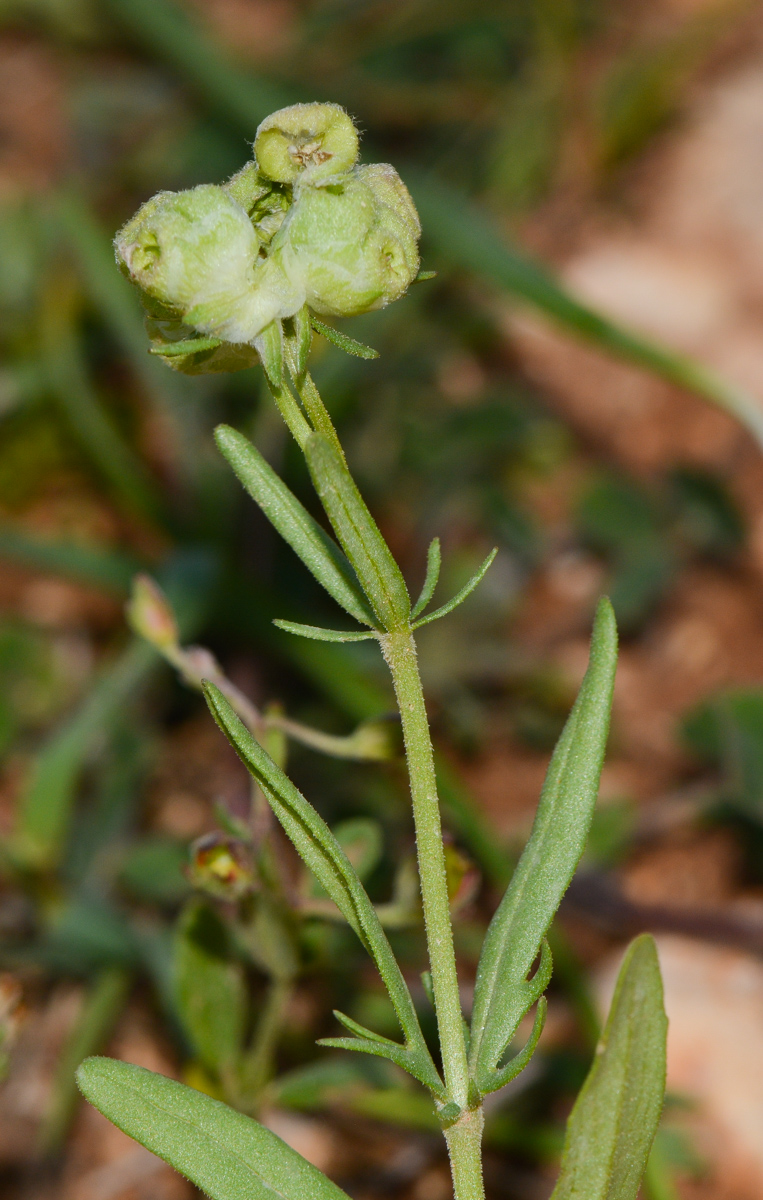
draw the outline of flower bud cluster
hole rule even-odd
[[[168,364],[190,373],[238,369],[252,364],[259,356],[267,363],[283,340],[283,323],[307,310],[327,316],[352,316],[382,307],[403,295],[418,273],[420,224],[412,199],[394,168],[386,164],[358,166],[358,133],[351,119],[337,104],[297,104],[269,116],[257,129],[253,159],[225,185],[206,184],[181,192],[163,192],[150,199],[118,233],[115,244],[119,266],[140,289],[152,343]],[[201,337],[208,342],[183,354],[176,344]]]

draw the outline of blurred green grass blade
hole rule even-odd
[[[151,360],[140,304],[135,290],[118,270],[111,240],[95,215],[86,198],[72,187],[56,196],[54,213],[83,282],[97,312],[105,317],[147,384],[154,388],[162,378],[160,365]],[[173,377],[168,375],[168,386],[172,385]]]
[[[163,501],[141,460],[128,444],[96,394],[86,366],[76,322],[75,303],[69,280],[48,280],[41,316],[41,336],[42,354],[49,386],[68,424],[92,465],[106,482],[123,507],[132,514],[163,523],[166,518]]]
[[[106,7],[126,29],[175,70],[183,80],[196,89],[220,116],[233,120],[243,128],[249,139],[253,140],[257,125],[268,114],[301,98],[296,91],[261,79],[236,67],[221,50],[215,47],[211,36],[186,15],[180,7],[166,0],[106,0]]]
[[[78,711],[48,743],[36,759],[28,785],[22,795],[11,840],[10,850],[14,860],[30,868],[48,868],[54,864],[62,852],[68,831],[77,783],[84,763],[102,732],[116,717],[121,717],[124,704],[159,659],[152,647],[135,639],[96,683]]]
[[[53,1153],[61,1147],[70,1124],[78,1094],[75,1076],[78,1068],[85,1058],[97,1053],[105,1044],[123,1009],[127,998],[130,981],[129,973],[117,968],[103,970],[91,985],[75,1024],[67,1040],[58,1063],[49,1105],[38,1134],[38,1147],[43,1154]]]
[[[101,675],[76,712],[48,742],[36,759],[17,811],[14,830],[9,845],[9,853],[17,863],[31,869],[46,869],[55,864],[64,850],[80,775],[85,763],[104,731],[123,717],[124,706],[161,660],[157,652],[141,639],[133,639],[117,659]],[[216,576],[214,563],[206,553],[190,550],[175,554],[158,575],[173,603],[183,634],[194,633],[202,619]]]
[[[226,930],[218,914],[204,902],[192,901],[181,916],[175,939],[174,966],[174,999],[180,1021],[195,1054],[207,1070],[220,1077],[224,1085],[231,1082],[242,1051],[247,1007],[247,993],[241,966],[230,958]]]
[[[569,1118],[560,1175],[551,1200],[635,1200],[661,1113],[665,1086],[667,1018],[664,1011],[662,982],[654,940],[647,934],[632,941],[620,971],[610,1012],[593,1064]]]
[[[589,666],[574,705],[552,757],[544,783],[532,832],[508,889],[488,928],[478,966],[471,1031],[470,1063],[478,1087],[488,1088],[496,1067],[522,1016],[538,996],[527,976],[582,853],[594,809],[607,738],[617,655],[617,632],[612,607],[605,598],[599,603],[591,643]]]
[[[85,1097],[115,1125],[188,1178],[213,1200],[345,1200],[349,1200],[344,1192],[273,1133],[260,1124],[196,1090],[137,1066],[104,1058],[90,1058],[80,1068],[76,1079]]]
[[[510,878],[513,865],[508,847],[484,817],[478,803],[448,759],[435,750],[435,761],[438,792],[448,827],[455,832],[475,859],[493,886],[505,888]]]
[[[71,187],[61,191],[55,199],[54,216],[94,310],[107,326],[165,422],[171,426],[171,445],[177,469],[185,485],[198,487],[199,480],[204,474],[204,459],[200,456],[197,444],[197,422],[195,416],[190,417],[192,398],[185,380],[150,354],[143,313],[136,291],[117,269],[111,237],[104,229],[85,196]]]
[[[279,821],[305,863],[340,910],[373,959],[386,986],[407,1044],[398,1048],[407,1061],[407,1069],[435,1092],[440,1094],[441,1084],[422,1034],[414,1005],[401,971],[375,910],[349,858],[323,819],[256,741],[237,716],[220,691],[208,682],[203,688],[211,711],[220,728],[262,788]]]
[[[125,553],[107,548],[96,548],[73,542],[38,537],[11,525],[0,522],[0,557],[5,557],[29,567],[58,575],[120,595],[127,595],[134,575],[141,569],[141,564]]]
[[[641,336],[614,322],[579,301],[556,282],[546,269],[511,246],[490,216],[466,195],[414,167],[405,167],[403,174],[419,210],[426,239],[438,255],[454,266],[474,272],[537,308],[567,331],[676,385],[694,392],[734,415],[763,447],[763,407],[756,399],[697,361]]]

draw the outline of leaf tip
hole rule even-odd
[[[594,622],[594,633],[602,635],[617,644],[618,636],[616,617],[612,602],[608,596],[604,595],[599,598],[597,605]]]

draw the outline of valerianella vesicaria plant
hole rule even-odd
[[[140,290],[151,346],[171,367],[190,373],[240,369],[260,360],[273,396],[302,452],[334,537],[317,524],[248,440],[228,426],[216,430],[217,445],[254,501],[357,628],[330,629],[279,621],[293,635],[329,641],[376,640],[393,678],[407,758],[429,964],[426,981],[437,1015],[438,1045],[426,1043],[412,996],[374,907],[337,838],[238,716],[214,682],[204,684],[211,713],[247,766],[294,846],[373,958],[397,1014],[402,1040],[392,1041],[337,1012],[349,1036],[325,1039],[322,1044],[382,1056],[409,1073],[429,1092],[448,1147],[457,1200],[479,1200],[483,1195],[481,1152],[484,1096],[503,1087],[528,1064],[542,1032],[552,964],[546,933],[581,856],[595,804],[608,729],[617,650],[614,616],[606,598],[597,609],[588,670],[551,760],[531,836],[486,933],[467,1021],[459,990],[433,752],[417,664],[415,630],[447,614],[475,588],[494,558],[494,551],[463,590],[435,611],[427,611],[438,581],[440,543],[431,543],[423,591],[412,604],[404,578],[349,472],[333,423],[306,369],[314,328],[361,357],[374,353],[322,323],[316,315],[340,318],[375,310],[402,297],[418,275],[420,226],[414,203],[395,169],[387,164],[358,165],[358,134],[348,114],[334,104],[299,104],[269,116],[256,131],[253,160],[227,183],[154,196],[121,230],[115,241],[119,265]],[[664,1090],[666,1028],[658,963],[652,939],[641,936],[628,949],[595,1061],[570,1117],[555,1200],[635,1200],[660,1113]],[[79,1083],[88,1099],[130,1135],[172,1164],[216,1200],[271,1200],[274,1191],[287,1200],[338,1200],[345,1193],[263,1126],[206,1095],[140,1068],[106,1059],[90,1059],[80,1068]],[[519,1023],[535,1007],[533,1028],[524,1046],[514,1046]]]

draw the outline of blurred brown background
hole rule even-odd
[[[650,1200],[755,1200],[763,1194],[763,482],[761,440],[721,406],[763,408],[763,8],[728,0],[371,0],[2,0],[0,7],[0,822],[0,1190],[11,1200],[181,1200],[194,1190],[74,1097],[75,1064],[97,1049],[198,1084],[200,1075],[166,982],[175,931],[189,897],[188,846],[245,797],[246,784],[199,700],[129,637],[122,609],[135,570],[151,570],[172,593],[191,639],[210,645],[241,689],[333,733],[385,712],[390,698],[381,664],[348,648],[298,649],[269,625],[272,615],[314,618],[324,602],[252,512],[215,456],[210,430],[223,418],[247,432],[303,498],[310,493],[256,372],[185,380],[148,357],[137,303],[113,266],[109,238],[149,194],[229,177],[246,159],[258,120],[292,99],[342,102],[363,128],[367,157],[395,162],[421,206],[424,267],[439,273],[390,310],[346,325],[382,352],[378,363],[351,361],[321,342],[315,372],[347,447],[352,467],[413,587],[419,586],[428,539],[443,538],[445,587],[459,588],[493,543],[502,553],[478,592],[457,614],[421,634],[421,658],[439,749],[451,772],[445,819],[474,887],[459,913],[458,936],[467,1005],[480,936],[517,849],[527,834],[550,752],[585,668],[593,605],[603,589],[613,596],[623,636],[611,742],[590,850],[559,919],[549,1021],[534,1065],[497,1099],[488,1123],[487,1182],[491,1196],[541,1198],[550,1194],[565,1116],[588,1067],[598,1019],[625,939],[643,928],[658,934],[670,1021],[668,1103],[644,1190]],[[342,942],[317,950],[295,986],[260,1117],[355,1196],[446,1200],[450,1189],[442,1149],[419,1101],[385,1076],[388,1103],[374,1101],[369,1079],[308,1077],[335,1003],[383,1028],[383,999],[361,957]],[[361,813],[380,826],[385,847],[370,884],[381,901],[413,843],[399,766],[342,763],[295,748],[289,767],[330,821]],[[414,979],[424,963],[416,926],[395,942]],[[247,965],[254,1013],[263,996],[264,976]]]

